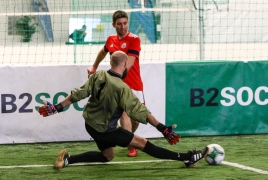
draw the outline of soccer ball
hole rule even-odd
[[[225,156],[225,152],[223,148],[223,147],[218,144],[210,144],[208,145],[209,151],[205,159],[208,164],[212,165],[216,165],[220,164],[223,160]]]

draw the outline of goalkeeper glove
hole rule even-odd
[[[63,111],[63,107],[61,103],[60,103],[56,105],[54,105],[50,103],[47,101],[43,101],[44,106],[39,107],[38,112],[39,110],[40,115],[42,115],[44,117],[48,116],[53,115],[55,114]]]
[[[176,125],[170,126],[166,126],[160,123],[159,123],[156,128],[163,134],[165,139],[169,142],[170,145],[176,144],[180,140],[181,136],[172,131],[173,128],[176,128]]]

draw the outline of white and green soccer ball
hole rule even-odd
[[[221,163],[224,159],[225,155],[225,151],[224,151],[223,147],[218,144],[210,144],[208,145],[209,151],[205,159],[208,164],[213,165],[217,165]]]

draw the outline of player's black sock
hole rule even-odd
[[[89,151],[91,152],[86,152],[81,154],[75,155],[69,157],[68,162],[70,164],[81,162],[108,162],[108,159],[104,156],[103,156],[101,152]]]
[[[189,160],[190,156],[189,154],[185,153],[180,153],[171,151],[160,147],[156,146],[148,141],[147,142],[143,150],[143,152],[147,153],[147,154],[152,156],[156,158],[163,159],[180,160],[180,161]]]

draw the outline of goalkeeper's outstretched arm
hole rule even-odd
[[[63,107],[64,108],[72,104],[71,97],[71,95],[68,95],[61,103]]]
[[[70,105],[71,103],[72,105],[71,96],[72,95],[68,95],[61,103],[55,105],[50,103],[51,102],[45,101],[43,101],[44,106],[39,107],[38,112],[39,110],[40,115],[44,116],[45,117],[58,113],[63,111],[63,107],[64,108]]]

